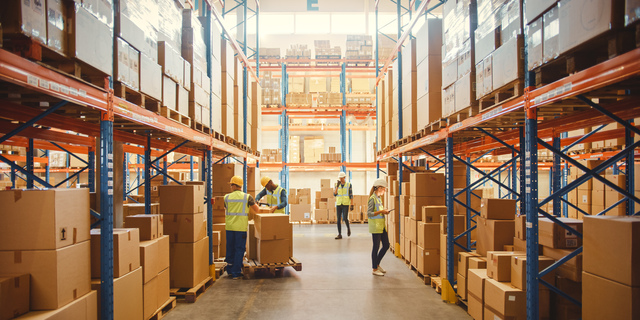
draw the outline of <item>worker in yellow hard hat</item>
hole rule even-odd
[[[338,174],[338,180],[335,186],[334,193],[335,198],[336,196],[336,208],[337,218],[338,236],[335,237],[335,239],[342,239],[341,228],[341,218],[345,222],[347,229],[347,235],[350,236],[351,232],[349,222],[349,211],[352,211],[354,209],[351,201],[353,199],[353,195],[352,186],[350,182],[346,182],[346,175],[343,171]]]
[[[230,181],[232,192],[224,196],[226,232],[226,256],[225,261],[227,264],[226,270],[230,278],[234,279],[240,279],[243,277],[242,273],[243,261],[246,248],[247,235],[249,216],[249,212],[257,213],[260,209],[252,196],[241,191],[243,184],[243,179],[238,176],[233,176]]]
[[[287,191],[280,186],[275,184],[270,177],[265,176],[261,178],[261,184],[263,188],[256,196],[256,201],[260,201],[264,197],[266,196],[267,203],[270,207],[271,213],[285,213],[285,208],[288,204]]]

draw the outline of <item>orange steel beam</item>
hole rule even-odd
[[[340,130],[339,126],[289,126],[289,131],[314,131],[312,132],[321,131],[338,131]],[[360,131],[375,131],[375,127],[363,126],[347,126],[347,130]],[[277,131],[281,130],[282,126],[263,126],[261,131]]]
[[[23,137],[14,136],[9,139],[2,144],[9,145],[19,147],[28,147],[28,139]],[[88,154],[89,149],[88,147],[73,145],[62,143],[57,143],[67,150],[75,154]],[[38,140],[33,140],[35,150],[36,149],[50,150],[63,151],[52,144],[48,141]]]
[[[26,128],[18,133],[20,136],[24,137],[49,141],[61,142],[63,143],[80,145],[90,147],[95,146],[95,139],[92,137],[86,137],[48,130],[32,127]],[[21,126],[18,124],[5,122],[0,124],[0,133],[7,134]]]
[[[11,161],[16,162],[26,162],[27,157],[25,156],[11,155],[7,155],[3,154],[4,157]],[[33,160],[35,163],[39,163],[48,164],[49,160],[49,158],[35,157],[34,155]]]

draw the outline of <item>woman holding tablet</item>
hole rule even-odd
[[[373,242],[372,257],[372,266],[373,270],[372,274],[378,276],[383,276],[387,272],[382,268],[380,267],[380,263],[390,246],[387,230],[386,231],[385,215],[389,214],[389,210],[385,210],[383,207],[381,198],[384,194],[388,185],[384,179],[377,179],[374,183],[370,193],[367,210],[369,230],[372,235]],[[382,241],[382,248],[380,248],[380,244]]]

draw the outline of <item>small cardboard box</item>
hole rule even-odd
[[[581,247],[584,240],[561,226],[548,219],[544,218],[545,219],[539,219],[539,244],[548,247],[559,249],[569,249]],[[567,218],[558,218],[560,221],[573,228],[580,233],[582,233],[583,227],[583,222],[579,220]]]
[[[209,274],[209,244],[208,237],[205,238],[195,243],[171,243],[170,248],[170,282],[172,288],[191,288],[197,285],[205,279]]]
[[[462,233],[466,230],[466,217],[463,215],[454,215],[454,235],[458,235]],[[440,221],[441,219],[440,226],[440,231],[443,235],[448,233],[447,228],[448,228],[447,223],[447,215],[442,215]]]
[[[127,228],[135,228],[139,229],[140,239],[142,241],[153,240],[158,238],[158,231],[159,215],[146,215],[137,215],[125,217],[124,222],[124,226]]]
[[[515,218],[515,237],[522,240],[526,240],[526,215],[520,215]]]
[[[439,231],[440,227],[440,223],[430,223],[418,222],[418,226],[417,235],[418,240],[417,245],[425,249],[439,249],[440,245],[439,243],[440,239],[440,233]]]
[[[167,214],[163,215],[164,225],[164,234],[170,236],[170,242],[174,243],[178,242],[183,243],[196,242],[202,239],[206,236],[206,222],[204,213],[198,213],[190,215],[172,214]]]
[[[479,257],[478,253],[472,252],[460,252],[457,257],[458,257],[458,270],[459,274],[460,274],[466,278],[468,275],[469,263],[469,259],[472,257]]]
[[[507,282],[511,281],[511,257],[516,256],[526,256],[526,252],[516,252],[494,251],[488,251],[487,254],[487,273],[490,278],[502,282]]]
[[[29,273],[20,275],[14,276],[0,276],[0,299],[3,303],[0,307],[0,319],[11,319],[15,317],[29,312],[30,277]]]
[[[515,218],[516,210],[516,200],[506,199],[495,199],[483,198],[481,204],[481,216],[486,219],[501,220],[512,220]]]
[[[423,172],[415,172],[410,174],[410,182],[409,195],[413,197],[444,197],[445,183],[445,175],[441,173]],[[406,190],[403,185],[403,191]]]
[[[139,238],[139,233],[138,229],[113,229],[113,264],[114,278],[121,277],[139,268],[140,267]],[[91,278],[100,278],[100,257],[101,229],[91,229]]]
[[[500,315],[504,317],[526,317],[526,292],[513,287],[507,283],[501,283],[494,279],[485,279],[485,311],[487,307],[493,309]]]
[[[200,185],[165,185],[161,186],[158,186],[160,201],[160,213],[165,214],[187,214],[191,215],[196,213],[200,213],[204,212],[204,186]]]
[[[289,239],[291,233],[292,227],[289,221],[289,216],[282,214],[256,214],[255,219],[255,228],[256,238],[262,240],[266,240]]]
[[[526,282],[526,263],[527,259],[526,256],[511,256],[511,285],[515,287],[524,291],[528,290],[527,289]],[[553,264],[556,260],[542,256],[538,256],[539,271],[542,271]],[[553,284],[555,279],[555,272],[552,271],[547,274],[542,279],[549,283]]]
[[[428,223],[439,223],[440,221],[440,217],[447,214],[447,207],[445,206],[423,206],[422,209],[422,221]]]
[[[489,220],[481,217],[477,217],[477,238],[477,252],[481,255],[486,255],[488,251],[496,251],[503,250],[504,245],[510,245],[512,244],[515,232],[515,221],[511,220]]]
[[[417,260],[417,269],[422,275],[439,274],[440,272],[440,264],[439,258],[438,249],[425,249],[417,245],[417,252],[416,250]]]
[[[133,215],[138,215],[145,214],[145,204],[143,203],[126,203],[124,204],[123,205],[123,217],[125,217]],[[159,208],[159,203],[151,203],[150,208],[150,214],[158,214],[160,213]]]
[[[113,293],[114,297],[113,304],[113,309],[114,319],[124,319],[129,320],[138,319],[142,319],[144,311],[143,289],[142,274],[142,268],[139,268],[120,278],[114,278],[113,287]],[[91,287],[98,292],[98,301],[100,301],[100,279],[91,280]],[[100,303],[98,303],[98,314],[100,314]]]
[[[486,269],[487,267],[487,259],[484,257],[469,257],[468,268],[469,269]]]

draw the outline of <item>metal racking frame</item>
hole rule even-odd
[[[430,156],[446,170],[446,202],[448,209],[447,277],[454,280],[453,265],[455,260],[453,246],[457,245],[466,250],[472,249],[469,241],[466,246],[455,241],[453,233],[453,206],[454,200],[467,208],[467,222],[471,222],[478,212],[470,212],[468,205],[471,189],[481,181],[469,183],[469,170],[481,171],[470,159],[470,155],[511,154],[512,159],[501,164],[493,164],[493,169],[489,174],[482,173],[484,180],[489,179],[508,191],[510,197],[520,200],[520,213],[526,215],[527,225],[527,319],[538,319],[538,289],[541,284],[574,303],[579,303],[540,278],[582,252],[582,247],[540,272],[538,268],[538,219],[539,214],[551,220],[578,237],[582,235],[557,219],[562,211],[566,217],[568,206],[576,207],[566,201],[566,194],[588,180],[597,179],[624,196],[620,201],[601,212],[592,214],[602,215],[616,205],[627,202],[627,215],[638,215],[634,203],[640,201],[634,194],[633,178],[628,178],[626,188],[620,188],[597,174],[612,166],[620,172],[619,164],[623,161],[627,177],[634,177],[634,159],[640,159],[640,142],[634,142],[633,134],[640,134],[640,128],[629,122],[640,115],[639,97],[624,89],[632,89],[640,76],[640,47],[554,82],[537,88],[530,84],[530,73],[525,69],[525,81],[527,85],[523,96],[501,104],[496,107],[390,151],[379,153],[378,161],[399,158],[404,154]],[[568,149],[578,143],[617,138],[625,137],[625,148],[620,151],[599,152],[595,154],[567,155]],[[452,180],[454,159],[465,164],[467,171],[467,193],[467,205],[455,199]],[[542,200],[538,200],[538,170],[544,166],[551,169],[550,196]],[[604,132],[595,131],[578,137],[567,137],[565,132],[592,126],[602,126],[613,121],[625,128]],[[613,102],[603,103],[594,102],[596,97],[607,96],[603,91],[614,86],[624,92],[615,97]],[[553,162],[542,165],[538,161],[538,148],[546,148],[554,154]],[[567,183],[567,168],[568,164],[586,173],[571,183]],[[606,160],[591,171],[575,160],[595,158]],[[508,185],[491,177],[508,167],[510,171]],[[553,214],[546,213],[542,208],[546,203],[553,203]],[[398,41],[397,48],[401,46],[404,37]],[[471,232],[472,226],[463,235]]]
[[[14,163],[23,157],[6,157],[0,154],[0,160],[11,167],[12,179],[17,171],[27,177],[28,187],[35,187],[35,183],[48,188],[53,187],[48,181],[49,168],[45,167],[46,181],[36,176],[33,166],[34,160],[34,148],[66,151],[71,157],[75,153],[85,153],[89,155],[86,168],[82,168],[66,179],[70,179],[88,169],[90,189],[94,191],[95,170],[92,166],[96,151],[99,151],[100,167],[100,214],[91,210],[91,214],[99,220],[101,231],[101,316],[104,320],[113,319],[113,173],[114,162],[113,149],[114,141],[128,143],[123,146],[125,153],[144,154],[145,182],[140,184],[150,193],[151,167],[166,178],[168,165],[165,160],[163,168],[154,164],[171,152],[176,151],[189,155],[191,175],[193,179],[193,156],[205,158],[202,173],[207,185],[206,200],[209,219],[212,214],[211,164],[214,156],[224,158],[231,155],[243,158],[245,163],[258,161],[258,157],[214,138],[212,134],[204,134],[160,116],[139,106],[114,96],[110,77],[105,78],[104,88],[93,86],[69,76],[61,74],[0,48],[0,80],[26,93],[39,95],[45,101],[52,101],[55,105],[44,104],[44,110],[3,100],[0,104],[0,115],[21,124],[5,123],[0,131],[0,143],[22,146],[27,145],[26,169]],[[243,62],[245,77],[243,94],[247,94],[248,73],[257,79],[257,75],[250,66],[246,54],[246,46],[242,49],[231,36],[214,4],[207,0],[196,1],[196,9],[209,19],[205,29],[210,38],[206,40],[208,75],[212,75],[211,46],[212,37],[211,24],[216,20],[230,40],[231,45]],[[56,128],[72,131],[82,135],[70,134],[47,128]],[[146,197],[146,212],[149,213],[150,198]],[[126,159],[124,168],[128,173],[128,164]],[[119,6],[117,0],[114,4],[114,10]],[[214,259],[210,254],[210,265]],[[151,161],[151,155],[158,157]],[[49,141],[48,144],[37,140]],[[208,228],[209,237],[212,230]],[[144,131],[144,135],[136,134]]]

